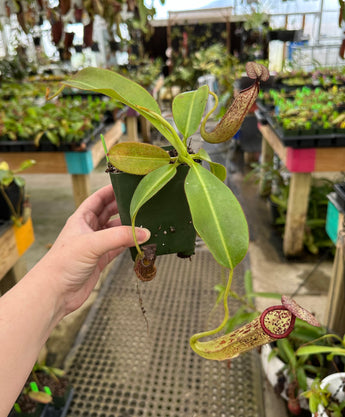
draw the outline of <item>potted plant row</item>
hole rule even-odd
[[[334,87],[328,90],[317,88],[313,90],[305,87],[291,92],[272,90],[268,92],[261,94],[261,102],[262,106],[261,111],[266,112],[266,118],[274,130],[276,130],[283,143],[289,146],[296,147],[344,146],[345,142],[345,112],[343,106],[345,90],[344,87]]]
[[[31,99],[18,101],[14,99],[0,103],[0,118],[1,126],[0,147],[1,151],[30,151],[45,150],[45,151],[82,149],[104,129],[103,119],[106,112],[114,109],[114,103],[96,98],[89,97],[85,100],[79,97],[66,97],[59,100],[55,103],[46,103],[42,105],[33,104]]]
[[[331,68],[326,68],[318,67],[312,71],[299,70],[295,70],[283,72],[278,73],[275,78],[277,89],[283,88],[294,89],[305,86],[312,87],[320,87],[327,88],[335,86],[343,86],[345,83],[345,73],[344,68],[339,67]]]
[[[256,100],[260,82],[268,79],[269,75],[267,68],[260,64],[251,62],[246,65],[247,74],[253,81],[252,85],[238,94],[223,117],[212,131],[208,131],[205,124],[218,106],[218,97],[205,85],[195,90],[177,95],[172,104],[173,118],[178,131],[162,117],[158,104],[146,89],[114,72],[97,68],[87,68],[79,72],[70,80],[65,81],[57,94],[66,86],[103,93],[132,108],[148,120],[167,140],[173,149],[163,149],[154,145],[132,142],[123,142],[106,151],[108,166],[118,202],[120,198],[116,184],[123,175],[139,182],[129,203],[129,214],[125,215],[120,211],[122,223],[131,225],[135,242],[134,269],[139,279],[146,281],[153,279],[157,273],[155,263],[156,255],[181,251],[175,247],[170,247],[169,238],[174,237],[187,225],[170,220],[165,222],[170,203],[161,212],[152,210],[151,214],[158,222],[157,226],[150,225],[151,239],[142,247],[137,243],[134,231],[136,226],[148,226],[140,215],[149,202],[153,202],[177,178],[183,191],[177,196],[170,194],[169,201],[178,200],[180,206],[187,209],[187,223],[192,226],[203,240],[217,263],[230,270],[224,295],[224,319],[218,328],[194,334],[190,339],[190,345],[195,352],[206,359],[225,360],[236,356],[254,347],[288,335],[292,330],[297,316],[318,326],[314,317],[287,297],[282,297],[282,304],[267,309],[244,328],[205,342],[199,339],[209,336],[215,336],[224,328],[229,316],[228,301],[234,269],[246,255],[249,239],[247,222],[238,200],[224,182],[226,175],[225,167],[213,161],[204,149],[193,152],[189,138],[200,128],[201,138],[210,143],[221,143],[233,137],[238,130],[245,116]],[[203,118],[206,102],[210,94],[215,98],[215,105]],[[182,256],[191,255],[183,249]]]
[[[17,399],[10,414],[11,417],[62,417],[66,416],[70,404],[73,397],[73,389],[68,380],[63,370],[36,363],[31,372],[23,388],[21,393]]]

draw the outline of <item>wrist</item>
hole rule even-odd
[[[34,302],[36,302],[46,326],[46,330],[49,336],[50,331],[54,328],[65,315],[63,297],[58,285],[57,284],[56,275],[58,272],[49,268],[49,264],[47,256],[34,266],[23,279],[23,284],[26,289],[34,307],[36,309]]]

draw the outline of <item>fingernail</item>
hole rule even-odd
[[[139,243],[143,243],[147,241],[150,238],[151,234],[149,230],[145,228],[136,228],[136,236]]]

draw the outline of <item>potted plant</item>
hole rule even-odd
[[[33,368],[21,393],[16,402],[10,415],[17,416],[54,416],[58,417],[62,415],[66,415],[67,410],[72,399],[73,394],[73,390],[63,370],[53,367],[47,366],[43,364],[36,363]]]
[[[73,390],[71,385],[64,371],[61,369],[43,364],[36,363],[31,373],[31,379],[34,380],[38,387],[41,391],[48,390],[52,398],[50,406],[57,410],[62,410],[67,406],[70,401],[73,394]]]
[[[290,188],[290,172],[274,158],[273,162],[267,163],[254,163],[250,166],[254,167],[244,179],[248,180],[254,176],[256,176],[256,182],[260,182],[260,195],[268,197],[272,215],[272,223],[280,233],[285,226],[289,192]],[[304,248],[310,253],[316,255],[323,251],[333,249],[332,242],[327,235],[325,228],[328,202],[327,195],[332,191],[334,186],[333,182],[326,178],[319,178],[312,181],[305,228],[304,233]]]
[[[12,409],[10,417],[14,416],[23,417],[39,417],[44,415],[46,405],[52,402],[52,397],[49,388],[47,387],[41,391],[33,380],[28,380],[23,389]]]
[[[195,352],[206,358],[217,360],[229,359],[253,347],[275,339],[277,328],[279,337],[283,337],[291,331],[297,315],[316,323],[313,317],[287,298],[283,298],[283,305],[270,308],[248,325],[246,331],[240,331],[206,342],[200,342],[201,337],[216,335],[225,325],[229,316],[227,300],[230,291],[234,267],[244,258],[247,251],[249,238],[247,222],[239,202],[229,188],[223,182],[226,176],[225,167],[212,161],[208,154],[202,149],[195,153],[191,151],[188,140],[199,127],[202,138],[209,143],[219,143],[230,139],[238,130],[246,114],[255,102],[259,89],[260,81],[265,81],[269,76],[268,70],[263,65],[252,62],[246,64],[247,75],[254,81],[252,85],[239,93],[221,120],[211,132],[206,131],[206,122],[217,107],[219,98],[205,85],[196,90],[183,93],[175,97],[172,106],[174,121],[182,137],[182,141],[175,128],[162,117],[158,104],[144,88],[114,72],[97,68],[87,68],[79,72],[73,79],[65,81],[57,94],[66,86],[102,93],[132,108],[144,117],[166,138],[173,148],[169,152],[154,145],[128,142],[118,144],[106,152],[111,169],[123,171],[130,175],[141,176],[130,203],[129,212],[137,252],[134,268],[139,278],[150,281],[155,275],[156,271],[154,263],[157,253],[163,253],[155,241],[155,232],[148,243],[141,248],[136,241],[134,230],[135,225],[146,225],[137,221],[141,209],[150,200],[155,198],[173,179],[185,176],[181,183],[191,216],[190,222],[208,247],[215,260],[230,271],[228,281],[224,295],[224,318],[221,324],[215,329],[193,335],[190,340],[191,346]],[[215,105],[201,122],[209,93],[215,98]],[[210,169],[203,167],[199,161],[205,161]],[[171,235],[178,231],[176,226]],[[171,200],[175,199],[175,195],[171,195]],[[169,232],[165,230],[167,238]]]
[[[309,400],[309,409],[314,417],[341,417],[345,416],[345,372],[340,372],[329,375],[322,380],[318,379],[314,380],[310,389],[302,394],[304,396]]]
[[[25,223],[25,218],[22,217],[25,198],[25,181],[21,176],[17,175],[19,173],[35,164],[35,160],[24,160],[21,164],[18,169],[12,171],[6,161],[0,162],[0,220],[7,221],[11,219],[15,225],[19,226]]]
[[[315,417],[340,417],[345,415],[345,372],[339,372],[344,370],[345,362],[345,336],[341,337],[336,334],[328,333],[307,343],[299,348],[296,353],[297,356],[302,357],[313,355],[327,355],[327,360],[332,362],[332,368],[328,370],[328,374],[324,379],[316,378],[309,390],[304,392],[303,396],[309,399],[309,408]]]

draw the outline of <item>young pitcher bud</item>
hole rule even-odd
[[[219,143],[224,142],[232,138],[238,131],[245,117],[252,107],[256,100],[259,90],[260,81],[267,81],[269,77],[269,72],[267,68],[261,64],[253,62],[248,62],[246,65],[246,70],[248,77],[255,80],[251,86],[239,92],[239,93],[235,98],[231,105],[221,120],[216,126],[212,132],[206,132],[205,127],[208,118],[213,111],[207,114],[201,125],[200,130],[201,135],[204,140],[210,143]]]

